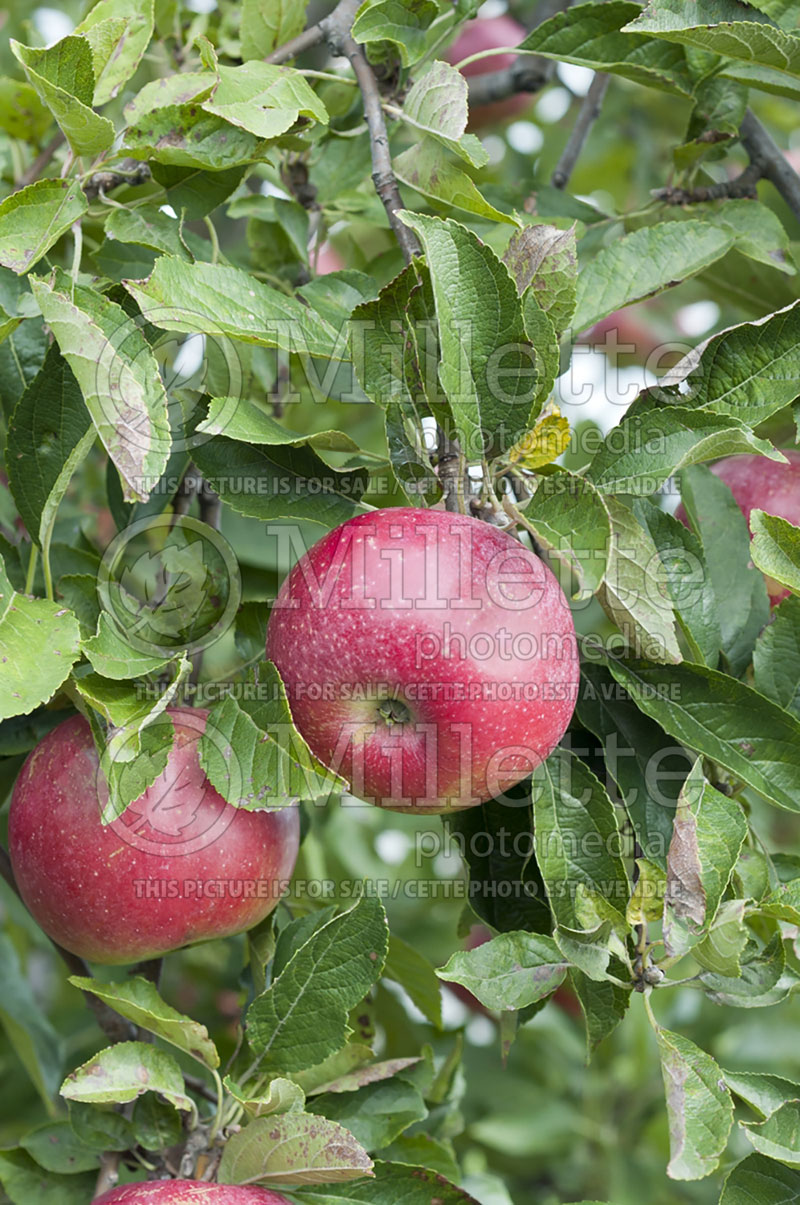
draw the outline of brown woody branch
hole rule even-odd
[[[341,40],[349,34],[356,13],[360,5],[360,0],[341,0],[327,17],[309,27],[296,37],[275,50],[264,59],[267,63],[282,64],[296,57],[300,54],[325,42],[329,44],[334,53],[341,53]]]
[[[596,72],[581,106],[579,113],[566,145],[551,177],[551,183],[555,188],[565,189],[590,131],[600,112],[609,81],[608,73]]]
[[[783,152],[774,141],[769,133],[751,111],[747,110],[740,126],[740,138],[754,168],[758,168],[762,177],[770,181],[783,198],[796,217],[800,221],[800,177],[787,160]]]
[[[381,103],[381,98],[374,72],[368,62],[361,46],[348,33],[342,40],[341,47],[352,65],[362,96],[365,116],[370,138],[372,158],[372,178],[376,191],[384,206],[391,226],[407,262],[420,253],[420,247],[415,235],[399,218],[398,211],[404,208],[391,159],[388,135]]]
[[[670,186],[651,192],[655,199],[674,205],[684,205],[730,198],[755,198],[757,194],[757,184],[762,175],[762,169],[752,162],[735,179],[722,181],[706,186],[701,186],[690,189]]]

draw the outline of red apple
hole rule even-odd
[[[738,455],[720,460],[710,470],[727,484],[749,524],[750,513],[754,508],[782,518],[796,525],[800,525],[800,451],[781,449],[789,463],[783,464],[755,454]],[[773,607],[792,593],[773,579],[767,578],[767,587]],[[675,516],[688,526],[688,521],[684,507],[680,504]]]
[[[87,720],[77,715],[52,730],[27,757],[14,788],[9,817],[9,842],[12,865],[23,900],[44,931],[61,946],[95,963],[122,964],[156,957],[192,942],[232,935],[255,925],[274,909],[293,871],[299,844],[298,809],[246,811],[226,803],[205,777],[199,762],[197,744],[206,725],[207,711],[178,707],[166,712],[176,734],[165,771],[119,818],[105,827],[100,820],[107,789]]]
[[[559,742],[573,713],[578,683],[577,649],[569,605],[555,577],[540,559],[505,532],[474,518],[433,509],[397,508],[362,514],[326,535],[296,565],[284,583],[272,611],[267,629],[267,652],[286,683],[294,721],[315,754],[349,781],[354,795],[389,809],[443,811],[471,806],[497,796],[532,772]]]
[[[273,1191],[257,1187],[220,1185],[187,1180],[141,1182],[113,1188],[96,1199],[93,1205],[203,1205],[207,1202],[211,1205],[291,1205],[287,1198]]]
[[[456,40],[445,53],[448,63],[455,64],[472,55],[498,47],[516,47],[525,37],[528,31],[509,15],[501,15],[493,18],[478,18],[467,22]],[[496,124],[516,116],[526,110],[530,103],[530,94],[521,93],[483,106],[471,106],[468,128],[472,130]],[[507,69],[515,63],[517,55],[507,53],[489,56],[466,65],[462,70],[465,77],[478,76],[486,73]]]

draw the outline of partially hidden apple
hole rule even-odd
[[[116,1187],[103,1194],[92,1205],[207,1205],[280,1205],[291,1205],[287,1198],[275,1192],[259,1187],[225,1185],[185,1180],[143,1182]]]
[[[294,722],[316,756],[347,779],[355,797],[398,811],[445,811],[472,806],[502,794],[533,771],[561,739],[573,714],[578,684],[577,647],[569,605],[554,575],[536,555],[507,533],[474,518],[432,509],[396,508],[361,514],[326,535],[297,563],[284,582],[269,618],[266,649],[286,684]]]
[[[456,40],[448,49],[445,56],[448,62],[454,65],[472,55],[497,48],[517,46],[526,36],[527,30],[509,15],[505,14],[491,18],[478,18],[467,22]],[[497,124],[519,115],[530,106],[530,94],[520,93],[483,105],[470,105],[468,129],[472,131]],[[513,65],[517,57],[509,52],[484,57],[462,67],[462,74],[467,78],[507,69]]]
[[[748,522],[752,509],[759,509],[782,518],[796,525],[800,525],[800,451],[781,449],[788,463],[780,463],[756,454],[746,454],[726,458],[711,466],[711,471],[728,485],[735,500]],[[773,579],[767,578],[767,587],[773,607],[792,593]],[[675,516],[688,526],[685,508],[680,504]]]
[[[232,935],[256,925],[276,907],[294,869],[299,843],[298,808],[250,811],[232,806],[211,786],[200,765],[197,746],[209,713],[201,709],[173,708],[164,713],[174,729],[174,742],[164,773],[110,825],[101,822],[108,791],[87,720],[75,715],[51,731],[30,753],[15,784],[9,815],[9,850],[15,877],[24,902],[43,930],[61,946],[95,963],[123,964],[156,957],[193,942]]]

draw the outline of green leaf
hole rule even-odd
[[[573,966],[569,973],[570,981],[579,1001],[584,1017],[587,1041],[587,1053],[589,1058],[602,1041],[611,1035],[624,1018],[630,1003],[632,988],[626,989],[607,980],[595,981]],[[615,974],[625,973],[621,963],[611,962],[611,968]]]
[[[404,1164],[378,1161],[374,1166],[375,1177],[352,1185],[324,1187],[318,1190],[306,1190],[295,1195],[304,1205],[401,1205],[453,1205],[479,1205],[475,1198],[449,1182],[441,1175],[427,1169]]]
[[[348,1092],[324,1094],[315,1097],[309,1108],[310,1112],[323,1115],[345,1127],[365,1150],[372,1153],[387,1146],[412,1125],[424,1119],[428,1111],[419,1088],[400,1074],[380,1082],[372,1083]]]
[[[501,1010],[516,1010],[524,1008],[549,996],[564,979],[568,963],[553,939],[545,935],[520,932],[502,933],[470,951],[457,951],[437,974],[445,981],[458,983],[467,989],[487,1008]]]
[[[612,529],[608,565],[598,598],[608,616],[617,624],[629,645],[639,654],[657,662],[678,662],[682,658],[675,631],[675,616],[665,570],[652,537],[638,521],[633,512],[616,497],[607,496],[605,500],[611,519]]]
[[[133,243],[180,258],[189,259],[190,255],[181,237],[179,223],[164,213],[155,205],[140,205],[135,208],[126,208],[112,209],[105,226],[107,239],[116,240],[123,243]]]
[[[739,804],[716,790],[704,780],[699,758],[682,787],[675,815],[673,834],[667,860],[667,885],[664,906],[664,937],[667,953],[682,955],[706,937],[715,918],[748,831],[746,819]]]
[[[660,726],[642,712],[604,666],[585,661],[582,667],[582,684],[577,711],[581,723],[600,740],[608,772],[619,788],[644,856],[662,868],[666,867],[667,852],[672,837],[674,813],[680,790],[689,768],[689,756],[682,747],[670,747]]]
[[[153,35],[154,23],[154,0],[99,0],[73,32],[84,35],[92,47],[96,80],[93,103],[99,107],[116,96],[136,70]]]
[[[411,500],[420,493],[432,503],[440,496],[439,484],[421,439],[422,420],[444,401],[439,395],[437,345],[434,304],[429,271],[424,265],[414,262],[382,289],[376,300],[363,303],[353,310],[350,321],[350,349],[357,378],[369,398],[386,410],[385,421],[390,457],[396,476]]]
[[[330,467],[309,447],[259,447],[221,437],[216,437],[194,449],[193,459],[213,488],[227,505],[240,514],[264,520],[285,518],[304,519],[331,529],[364,510],[360,500],[366,491],[369,474],[364,470],[341,470]]]
[[[691,95],[693,82],[681,49],[635,32],[622,31],[622,27],[642,13],[639,5],[621,0],[612,0],[601,6],[593,2],[578,5],[541,23],[520,43],[520,49],[546,57],[613,73],[642,84],[658,88],[677,95]]]
[[[709,1175],[718,1167],[720,1158],[726,1147],[733,1119],[733,1105],[719,1068],[712,1057],[683,1036],[658,1027],[656,1031],[665,1088],[670,1134],[670,1159],[666,1173],[674,1180],[697,1180]]]
[[[649,495],[655,493],[671,475],[687,465],[740,453],[757,452],[779,462],[781,455],[768,440],[758,438],[751,429],[732,417],[675,406],[667,407],[649,406],[638,404],[603,441],[585,473],[601,493]]]
[[[800,1173],[758,1154],[753,1154],[735,1166],[726,1179],[719,1205],[751,1205],[755,1201],[760,1205],[791,1205],[800,1199]]]
[[[790,1167],[800,1169],[800,1103],[796,1100],[784,1103],[763,1122],[742,1122],[741,1127],[754,1148],[762,1154],[772,1159],[778,1160]]]
[[[411,66],[421,58],[427,49],[429,25],[438,15],[438,7],[434,0],[364,0],[357,12],[352,27],[352,35],[355,41],[370,47],[370,57],[376,62],[394,54],[405,67]],[[382,47],[383,42],[389,43],[389,47]]]
[[[179,1143],[183,1134],[182,1117],[164,1099],[153,1094],[145,1094],[136,1101],[130,1125],[133,1131],[134,1141],[140,1144],[147,1151],[160,1152]],[[131,1145],[130,1136],[123,1149],[129,1149]],[[92,1106],[83,1106],[92,1109],[97,1113],[97,1109]]]
[[[92,109],[95,80],[91,47],[84,37],[70,35],[45,49],[24,46],[12,38],[10,42],[11,50],[24,69],[29,81],[43,103],[50,111],[66,137],[74,154],[97,156],[109,149],[115,136],[114,126],[110,120],[95,113]]]
[[[241,8],[241,39],[242,57],[244,61],[266,58],[275,48],[289,42],[303,30],[305,22],[305,5],[294,0],[243,0]]]
[[[277,1065],[284,1072],[312,1067],[343,1046],[346,1042],[348,1013],[363,997],[381,974],[387,951],[388,936],[384,911],[379,899],[363,897],[347,912],[330,920],[301,946],[266,991],[255,999],[247,1013],[248,1037],[251,1046],[263,1061],[262,1066]]]
[[[216,73],[209,71],[200,72],[181,72],[151,81],[143,86],[134,98],[127,103],[124,110],[128,125],[132,126],[158,110],[184,106],[193,101],[198,104],[210,95],[216,82]]]
[[[99,1164],[99,1152],[81,1141],[76,1135],[70,1123],[66,1121],[58,1121],[34,1128],[20,1139],[20,1146],[42,1167],[51,1172],[62,1174],[77,1173],[97,1168]]]
[[[381,1062],[371,1062],[339,1076],[326,1083],[322,1081],[309,1091],[309,1095],[330,1094],[351,1094],[366,1086],[382,1082],[420,1063],[420,1058],[409,1057],[385,1060]],[[349,1050],[352,1043],[344,1050]]]
[[[205,110],[195,103],[160,108],[146,115],[135,125],[129,125],[125,132],[124,148],[131,158],[151,160],[168,166],[207,169],[214,172],[222,172],[251,163],[262,157],[263,143],[257,136]]]
[[[676,167],[680,170],[691,168],[706,158],[717,158],[730,142],[736,138],[747,107],[748,89],[738,81],[713,76],[700,81],[695,90],[695,104],[690,118],[685,142],[676,148],[673,153]]]
[[[226,1143],[218,1173],[220,1183],[239,1184],[270,1183],[281,1187],[334,1183],[358,1178],[370,1173],[373,1165],[365,1150],[345,1128],[324,1118],[296,1112],[254,1120]]]
[[[625,27],[627,31],[645,34],[694,47],[724,57],[785,73],[796,79],[800,76],[800,39],[779,29],[749,5],[733,0],[659,0],[658,4],[652,4]]]
[[[488,162],[488,153],[475,135],[465,135],[468,119],[468,84],[465,76],[447,63],[438,60],[431,63],[415,81],[405,97],[402,110],[404,120],[414,128],[422,131],[475,167],[484,167]]]
[[[773,580],[790,589],[795,595],[800,594],[800,530],[787,520],[756,508],[751,512],[749,521],[753,536],[751,554],[754,564]]]
[[[610,920],[616,926],[626,929],[624,911],[631,891],[622,854],[622,841],[615,809],[601,783],[577,756],[563,748],[557,748],[551,756],[534,771],[532,791],[536,858],[546,886],[549,903],[559,926],[574,930],[593,930],[601,921]]]
[[[252,684],[252,692],[245,691],[240,698],[231,693],[211,707],[205,731],[200,741],[200,763],[211,784],[229,803],[251,810],[262,808],[279,808],[297,803],[298,799],[327,800],[333,794],[340,794],[345,786],[342,780],[314,757],[293,723],[284,685],[274,664],[263,660],[248,673],[246,682]]]
[[[264,1092],[249,1093],[226,1076],[223,1081],[224,1086],[236,1100],[240,1102],[250,1117],[268,1116],[276,1113],[303,1112],[305,1107],[305,1094],[300,1086],[289,1079],[277,1077],[271,1081]]]
[[[161,998],[154,984],[140,975],[124,981],[108,982],[72,975],[69,980],[75,987],[92,994],[112,1007],[114,1011],[193,1057],[209,1068],[219,1067],[219,1056],[205,1026],[176,1011]]]
[[[260,445],[278,446],[307,444],[318,450],[357,453],[360,446],[349,436],[339,431],[332,430],[302,434],[288,428],[272,416],[257,402],[251,399],[226,397],[211,399],[207,418],[196,427],[197,432],[226,436],[230,439]]]
[[[524,508],[525,519],[533,527],[540,542],[573,571],[585,596],[590,595],[598,590],[605,576],[611,550],[612,527],[607,502],[587,479],[565,471],[559,470],[541,478],[533,498]]]
[[[98,1151],[124,1151],[129,1149],[135,1140],[131,1122],[111,1107],[103,1108],[80,1102],[72,1102],[69,1106],[69,1122],[77,1138],[87,1145]],[[171,1117],[176,1118],[180,1127],[180,1118],[170,1106],[163,1106],[168,1108]],[[156,1101],[154,1096],[144,1096],[141,1101]]]
[[[755,1008],[768,1007],[782,1001],[800,985],[800,977],[790,968],[785,965],[784,951],[780,936],[776,935],[767,947],[761,947],[756,939],[752,940],[741,961],[741,973],[732,978],[709,971],[702,972],[700,979],[708,998],[717,1005],[739,1008]]]
[[[166,189],[168,201],[179,215],[184,209],[186,221],[192,221],[210,214],[219,205],[238,187],[244,173],[244,168],[236,167],[225,170],[208,170],[155,163],[151,163],[151,172],[154,180]]]
[[[61,1176],[43,1171],[26,1152],[19,1150],[5,1150],[0,1153],[0,1182],[14,1205],[83,1205],[90,1199],[97,1180],[97,1172]]]
[[[608,315],[634,302],[656,294],[700,272],[719,259],[733,246],[734,238],[728,230],[695,219],[659,223],[633,231],[604,248],[583,268],[578,277],[576,308],[572,326],[576,333],[585,330]],[[744,415],[737,416],[747,422]]]
[[[55,345],[49,352],[42,369],[23,395],[15,409],[10,426],[6,455],[10,487],[20,513],[31,536],[48,556],[56,513],[75,469],[87,454],[96,436],[74,375]]]
[[[328,115],[324,105],[299,71],[289,68],[252,60],[237,67],[220,67],[218,73],[219,82],[209,98],[201,102],[203,110],[249,132],[260,139],[275,139],[295,125],[300,118],[327,124]]]
[[[0,719],[27,714],[51,697],[68,676],[79,655],[80,632],[77,621],[70,611],[54,602],[22,596],[14,591],[0,560]]]
[[[88,211],[88,202],[77,180],[41,179],[11,194],[0,205],[0,262],[20,275],[33,266],[73,224]]]
[[[537,415],[535,354],[528,341],[520,299],[507,269],[475,234],[455,222],[405,213],[403,219],[421,238],[431,274],[441,350],[439,379],[450,404],[461,449],[468,458],[477,458],[485,447],[491,456],[507,451],[532,424]]]
[[[751,563],[750,539],[746,521],[728,486],[704,466],[693,466],[682,473],[681,486],[682,500],[692,528],[701,541],[714,595],[722,645],[732,675],[740,675],[750,662],[757,637],[768,621],[769,601],[763,576]]]
[[[722,640],[717,611],[718,605],[702,545],[696,535],[682,523],[647,499],[639,498],[633,504],[634,513],[653,539],[666,576],[666,583],[682,633],[687,641],[691,658],[716,669]]]
[[[137,1042],[121,1042],[100,1052],[70,1074],[61,1086],[61,1095],[70,1100],[92,1103],[128,1103],[148,1091],[156,1092],[163,1096],[177,1109],[188,1111],[195,1107],[185,1092],[183,1077],[176,1059],[171,1055],[147,1043]]]
[[[664,898],[667,880],[665,871],[658,865],[643,857],[635,857],[637,875],[631,896],[626,909],[626,919],[632,927],[647,922],[661,921],[664,907]]]
[[[530,783],[526,781],[511,789],[502,800],[494,800],[453,814],[445,819],[443,850],[447,850],[452,842],[467,864],[470,874],[469,897],[470,908],[479,918],[498,931],[507,932],[522,929],[550,934],[553,918],[545,897],[545,890],[533,853],[533,818]]]
[[[743,1100],[763,1118],[770,1116],[786,1102],[800,1100],[800,1085],[796,1082],[777,1075],[746,1072],[733,1072],[723,1071],[725,1081],[733,1094]]]
[[[568,327],[575,308],[577,283],[577,257],[575,227],[565,230],[545,224],[528,226],[513,234],[503,258],[516,282],[520,296],[529,291],[537,307],[548,315],[557,333],[561,333]]]
[[[692,948],[692,957],[704,970],[735,979],[742,974],[742,958],[749,945],[750,935],[744,920],[746,903],[743,899],[723,901],[703,940]]]
[[[315,356],[341,359],[344,350],[335,330],[312,310],[295,298],[258,281],[245,271],[232,267],[200,263],[190,264],[172,257],[164,256],[157,260],[152,275],[145,283],[126,281],[125,286],[138,305],[144,317],[162,329],[227,336],[245,342]]]
[[[756,690],[788,710],[800,716],[800,602],[790,596],[773,613],[772,622],[764,628],[756,643],[753,655],[754,683]]]
[[[793,811],[800,810],[796,786],[800,769],[800,722],[749,687],[727,675],[686,662],[673,666],[654,666],[642,661],[615,659],[609,660],[609,667],[616,680],[625,688],[643,712],[657,721],[666,731],[689,747],[717,762],[777,806]]]
[[[441,990],[433,965],[414,947],[392,933],[389,940],[388,954],[384,970],[384,976],[402,986],[412,1001],[430,1022],[438,1028],[442,1026]]]
[[[497,209],[486,200],[468,174],[445,157],[440,140],[429,136],[395,157],[392,163],[398,179],[433,201],[456,208],[484,219],[518,225],[516,218]]]
[[[681,392],[673,397],[665,394],[665,401],[673,400],[682,406],[709,408],[723,414],[730,414],[749,426],[755,426],[796,399],[799,391],[797,381],[800,374],[800,302],[756,322],[740,324],[712,337],[702,348],[700,359],[687,375]]]
[[[52,124],[53,116],[40,99],[36,91],[30,84],[3,76],[0,80],[0,128],[11,137],[35,143],[40,142]]]
[[[737,250],[749,258],[777,269],[788,275],[794,275],[796,270],[791,261],[789,239],[785,228],[774,212],[760,202],[748,199],[730,199],[716,204],[700,205],[691,210],[694,215],[719,225],[730,232],[734,238]]]
[[[4,987],[0,1008],[0,1019],[8,1039],[51,1115],[53,1110],[53,1099],[57,1091],[63,1072],[62,1040],[50,1023],[33,994],[27,977],[23,971],[16,951],[9,937],[3,933],[0,937],[0,970]]]
[[[165,393],[154,355],[137,324],[119,305],[89,287],[76,286],[63,272],[57,271],[53,284],[41,279],[32,279],[32,288],[37,302],[79,384],[89,413],[100,437],[121,476],[126,500],[146,499],[166,468],[171,442]]]
[[[89,638],[82,641],[81,647],[94,669],[104,677],[119,680],[137,678],[163,668],[171,660],[169,656],[147,654],[128,644],[119,633],[117,627],[106,612],[102,612],[100,616],[97,633]]]
[[[49,335],[40,319],[30,319],[23,322],[9,333],[0,345],[0,399],[3,411],[8,419],[23,392],[40,371],[50,344]]]
[[[783,883],[778,888],[759,903],[759,912],[765,915],[775,917],[794,925],[800,925],[800,879],[794,879]]]

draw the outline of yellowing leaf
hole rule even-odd
[[[558,407],[554,406],[550,412],[541,418],[533,429],[526,433],[511,450],[510,455],[511,462],[532,470],[546,466],[556,460],[568,447],[570,438],[570,428],[568,420],[560,414]]]

